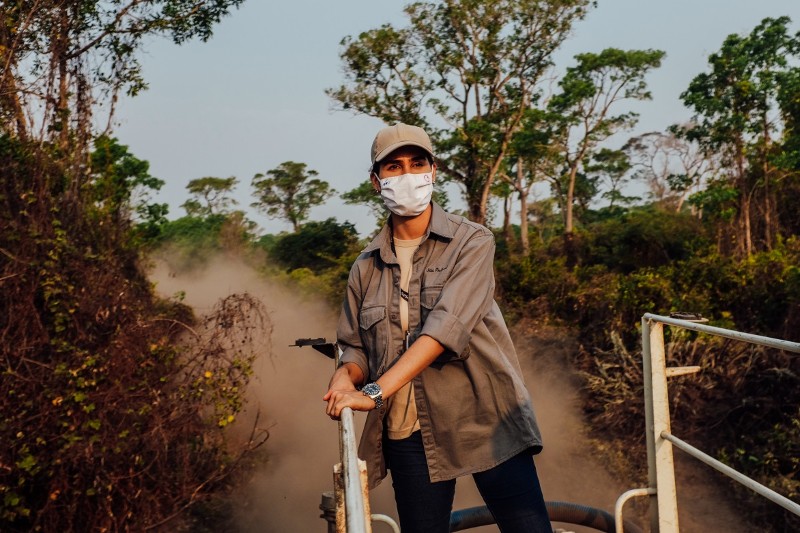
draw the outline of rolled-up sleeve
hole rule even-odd
[[[340,364],[351,362],[359,366],[364,376],[369,376],[369,367],[366,355],[364,351],[360,334],[358,316],[362,298],[360,277],[357,264],[354,264],[350,272],[347,288],[337,329],[337,342],[343,353],[340,359]]]
[[[465,244],[458,256],[451,274],[443,286],[440,294],[427,317],[420,333],[432,337],[454,354],[460,354],[465,351],[469,343],[472,331],[491,309],[494,295],[494,284],[493,261],[495,246],[493,235],[487,229],[471,237]]]

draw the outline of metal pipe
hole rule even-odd
[[[779,505],[786,509],[795,515],[800,516],[800,504],[794,502],[750,478],[699,450],[682,440],[667,432],[662,432],[661,436],[686,453],[731,478],[762,496]]]
[[[743,341],[758,345],[770,347],[795,353],[800,353],[800,343],[767,337],[716,327],[685,320],[677,319],[665,316],[657,315],[650,313],[646,313],[642,319],[643,323],[646,321],[653,321],[680,327],[682,328],[711,334],[734,340]]]
[[[401,533],[399,525],[390,517],[386,515],[382,514],[372,514],[371,518],[373,522],[382,522],[388,524],[391,529],[392,529],[393,533]]]
[[[367,514],[361,484],[361,475],[357,458],[354,421],[352,409],[345,407],[342,411],[340,417],[340,450],[342,450],[342,464],[346,510],[347,533],[371,533],[371,526]]]
[[[661,438],[661,433],[665,431],[670,432],[670,418],[664,341],[662,324],[656,322],[651,325],[649,339],[649,348],[651,360],[651,376],[653,420],[654,444],[658,514],[658,533],[677,533],[679,529],[676,488],[673,456],[671,443]]]
[[[650,343],[651,333],[651,322],[642,317],[642,346],[643,378],[645,413],[645,427],[648,473],[648,487],[652,489],[649,507],[650,530],[654,532],[658,532],[658,503],[655,494],[657,483],[655,456],[655,437],[653,419],[653,411],[651,347]]]
[[[625,503],[632,498],[651,495],[656,495],[656,490],[650,487],[646,488],[631,489],[620,495],[615,504],[614,518],[615,528],[615,533],[625,533],[625,528],[623,520],[623,508]]]
[[[669,408],[667,396],[666,377],[683,374],[696,370],[692,367],[666,369],[662,329],[664,324],[795,353],[800,353],[800,343],[735,331],[670,317],[646,313],[642,318],[643,358],[645,397],[646,432],[648,449],[648,462],[650,478],[650,490],[654,488],[652,474],[655,469],[657,481],[658,519],[653,527],[653,516],[651,504],[651,527],[660,532],[677,531],[677,508],[675,508],[674,530],[669,519],[666,524],[670,528],[665,530],[664,511],[670,509],[675,500],[674,477],[674,468],[671,449],[673,445],[796,515],[800,517],[800,504],[786,498],[706,454],[671,434],[669,424]],[[666,470],[671,481],[671,492],[661,481]],[[668,461],[662,464],[662,458],[666,459],[668,454]],[[653,455],[655,455],[655,468],[653,468]]]

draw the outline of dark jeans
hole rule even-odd
[[[384,452],[390,468],[402,533],[445,533],[449,531],[449,522],[455,491],[455,480],[430,482],[420,431],[416,431],[409,438],[398,440],[384,439]],[[528,452],[523,452],[486,471],[473,474],[476,485],[502,533],[552,533],[552,527],[549,520],[532,455]]]

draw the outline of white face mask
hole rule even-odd
[[[388,209],[393,213],[399,216],[410,217],[420,215],[430,203],[433,189],[433,174],[429,172],[418,174],[406,174],[394,177],[380,179],[380,193]]]

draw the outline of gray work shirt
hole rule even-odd
[[[435,482],[486,470],[529,448],[535,453],[541,452],[542,442],[529,395],[524,385],[518,359],[503,317],[494,299],[494,236],[489,230],[462,217],[447,213],[434,203],[429,229],[414,256],[408,295],[409,328],[412,342],[420,335],[427,335],[438,341],[446,351],[413,380],[421,433],[431,480]],[[368,382],[377,380],[403,352],[403,334],[400,323],[400,267],[392,249],[391,228],[387,225],[362,252],[352,266],[337,332],[338,342],[343,351],[341,363],[353,362],[360,367]],[[371,488],[387,475],[382,450],[384,407],[369,412],[359,448],[359,456],[366,461]]]

